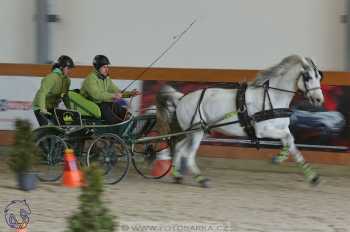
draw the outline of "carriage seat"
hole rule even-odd
[[[74,89],[76,90],[69,90],[66,96],[65,96],[67,99],[69,104],[68,108],[72,110],[78,111],[81,115],[83,119],[101,119],[101,111],[98,105],[81,95],[79,89]]]

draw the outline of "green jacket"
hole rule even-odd
[[[112,81],[109,76],[104,79],[98,77],[98,74],[96,70],[95,70],[89,74],[85,79],[82,84],[82,86],[80,90],[80,92],[83,96],[96,103],[108,102],[112,102],[114,94],[120,90]],[[122,97],[130,97],[130,92],[124,92]]]
[[[33,110],[39,109],[43,111],[47,110],[51,110],[58,106],[61,100],[63,95],[67,93],[69,89],[71,81],[68,77],[63,75],[62,71],[60,69],[56,68],[49,74],[41,80],[41,84],[40,88],[37,92],[34,99],[32,104]]]

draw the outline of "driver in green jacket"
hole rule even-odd
[[[83,82],[81,87],[80,92],[83,96],[99,105],[101,110],[102,118],[108,122],[106,123],[112,124],[117,123],[123,120],[126,113],[126,109],[119,104],[122,100],[122,98],[126,98],[141,94],[137,90],[121,92],[121,91],[112,81],[109,76],[109,69],[108,65],[110,64],[109,60],[106,56],[102,55],[98,55],[94,57],[93,62],[94,70],[87,76]]]
[[[53,119],[52,115],[54,114],[54,108],[58,107],[59,103],[61,102],[62,98],[68,91],[70,86],[70,82],[69,75],[72,68],[74,68],[74,62],[69,56],[63,55],[58,58],[57,62],[52,66],[52,72],[45,77],[41,81],[41,85],[34,98],[32,105],[33,110],[36,117],[40,126],[49,124],[49,120]]]

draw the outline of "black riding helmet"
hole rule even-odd
[[[73,60],[69,56],[65,55],[63,55],[59,57],[57,61],[57,63],[62,69],[66,67],[73,68],[75,67]]]
[[[76,67],[75,66],[73,61],[69,56],[63,55],[58,58],[58,59],[53,65],[51,69],[52,70],[56,69],[57,68],[62,70],[62,69],[66,67],[72,68]]]
[[[94,68],[98,71],[101,67],[105,65],[109,65],[110,63],[109,59],[106,56],[102,55],[96,55],[93,60],[93,64]]]

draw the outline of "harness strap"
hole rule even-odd
[[[274,109],[261,111],[254,114],[252,117],[256,123],[257,122],[258,122],[271,119],[278,118],[290,117],[292,113],[292,112],[290,109],[286,108],[276,108]]]
[[[274,89],[293,93],[295,93],[291,91],[274,88],[269,86],[268,80],[262,87],[264,88],[263,110],[254,114],[252,117],[248,115],[247,107],[245,99],[245,95],[248,85],[245,83],[240,84],[240,88],[238,88],[236,98],[236,105],[238,117],[238,121],[232,121],[224,123],[209,125],[204,121],[200,107],[204,97],[207,88],[202,89],[202,91],[198,100],[196,108],[192,116],[190,126],[186,131],[192,130],[193,126],[200,126],[204,131],[208,132],[214,128],[225,126],[237,123],[240,123],[251,140],[256,143],[257,148],[259,148],[259,139],[256,137],[255,130],[252,124],[253,121],[256,122],[277,118],[290,117],[292,111],[287,108],[280,108],[274,109],[272,103],[269,93],[268,89]],[[265,106],[266,96],[267,96],[271,109],[265,111]],[[196,116],[198,112],[200,118],[200,122],[193,124]],[[236,112],[231,112],[227,114],[226,113],[225,118],[229,115],[236,114]]]
[[[257,137],[256,136],[254,127],[252,125],[252,119],[248,114],[245,98],[245,95],[247,87],[247,83],[243,83],[242,85],[241,83],[241,88],[239,88],[237,92],[236,103],[237,108],[238,112],[238,116],[239,122],[244,129],[250,139],[256,143],[257,147],[259,146],[259,142]]]
[[[196,109],[191,119],[191,121],[189,129],[193,128],[194,125],[193,124],[196,114],[197,116],[197,111],[200,117],[200,125],[204,125],[204,128],[207,124],[203,119],[202,112],[201,114],[200,106],[203,100],[205,92],[206,92],[207,88],[203,88],[205,89],[202,89],[202,91],[197,103]]]
[[[208,126],[207,131],[210,131],[212,129],[225,126],[234,124],[239,123],[241,122],[238,120],[234,121],[232,121],[224,123],[216,124]]]
[[[254,126],[253,128],[252,122],[258,122],[271,119],[278,118],[290,117],[292,113],[288,108],[280,108],[274,109],[268,90],[272,88],[269,85],[269,80],[262,86],[264,89],[262,111],[258,112],[251,116],[248,115],[248,113],[245,99],[245,95],[247,88],[247,84],[245,83],[242,84],[240,89],[237,90],[236,106],[237,104],[239,122],[251,140],[256,143],[257,148],[259,148],[259,140],[256,136]],[[265,110],[266,97],[269,102],[270,108],[269,110]],[[290,92],[292,91],[284,91],[286,92]],[[281,89],[276,89],[279,90]]]
[[[267,95],[268,99],[270,105],[270,108],[273,109],[273,107],[272,102],[270,97],[269,92],[268,90],[270,89],[269,82],[268,80],[266,83],[265,82],[263,86],[264,90],[264,94],[262,106],[262,110],[265,111],[265,106],[266,97]]]
[[[269,86],[269,89],[277,90],[278,91],[291,93],[296,94],[298,94],[298,92],[289,90],[283,89],[278,88]]]
[[[204,125],[208,125],[207,124],[204,120],[201,112],[200,106],[203,100],[205,92],[206,92],[207,88],[206,88],[202,90],[202,92],[200,96],[199,103],[197,107],[198,112],[200,117],[200,122],[204,124]]]

